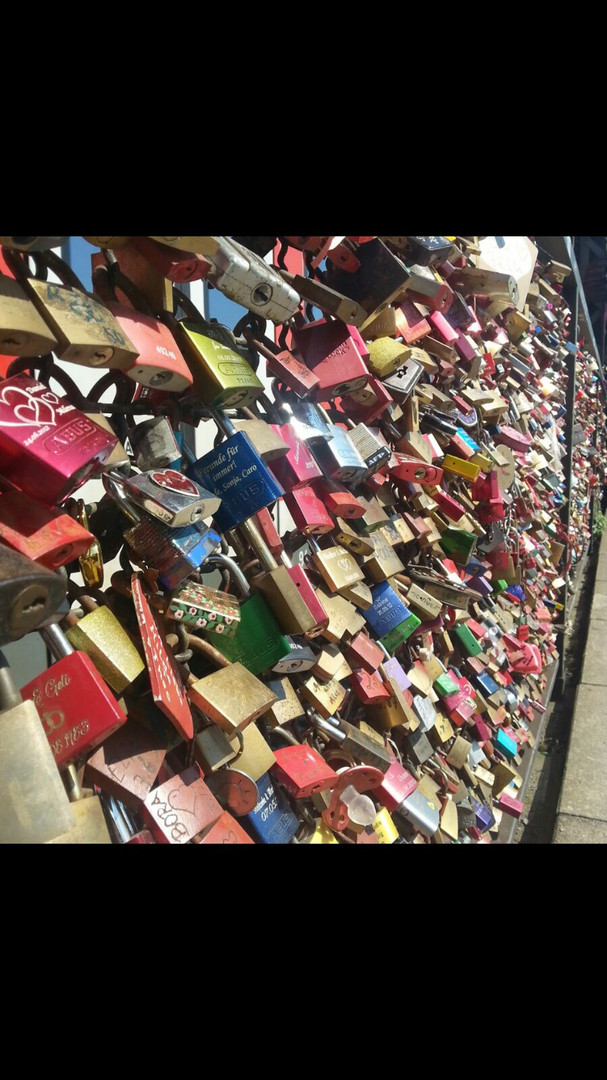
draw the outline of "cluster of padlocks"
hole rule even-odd
[[[0,237],[0,351],[8,358],[0,388],[0,646],[36,630],[56,662],[19,690],[1,653],[1,843],[486,843],[499,839],[502,820],[522,814],[520,767],[544,708],[547,674],[557,657],[555,626],[563,619],[562,591],[590,533],[589,504],[603,458],[590,439],[602,424],[593,360],[575,339],[562,289],[570,268],[541,257],[531,239],[519,237],[518,274],[497,269],[503,238],[417,237],[91,237],[93,292],[88,293],[54,251],[65,237]],[[573,455],[573,531],[563,523],[567,362],[577,363],[579,420]],[[202,279],[242,306],[245,314],[233,328],[204,319],[180,285]],[[184,425],[217,429],[214,447],[197,457],[183,437]],[[85,394],[76,365],[102,369],[100,380]],[[98,479],[100,499],[87,503],[79,489]]]

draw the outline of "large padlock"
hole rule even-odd
[[[234,736],[237,731],[241,731],[265,712],[277,698],[271,690],[239,662],[230,663],[227,659],[218,656],[217,661],[221,660],[223,666],[209,675],[194,681],[188,686],[188,695],[192,703],[219,726],[229,736]]]
[[[112,844],[112,838],[107,825],[100,797],[90,792],[85,793],[82,788],[74,764],[67,766],[63,772],[62,777],[67,792],[75,822],[69,831],[48,841],[49,844],[68,844],[73,845],[88,844]]]
[[[130,718],[125,718],[125,723],[101,743],[92,755],[87,758],[84,773],[84,783],[95,786],[106,794],[113,796],[132,809],[139,812],[144,801],[156,780],[167,753],[166,741],[159,735],[151,732]]]
[[[21,236],[13,237],[0,237],[0,244],[5,245],[12,249],[25,252],[32,251],[47,251],[53,248],[59,247],[66,242],[69,238],[68,236],[51,236],[47,237]]]
[[[256,675],[269,670],[289,653],[289,642],[278,625],[263,596],[259,593],[251,593],[250,585],[241,569],[234,560],[227,556],[216,554],[209,557],[205,568],[218,567],[229,571],[233,585],[237,588],[243,598],[240,604],[240,620],[235,634],[231,636],[213,634],[212,640],[215,647],[227,660],[234,662],[238,661],[252,673]],[[202,632],[208,636],[208,628]]]
[[[209,239],[217,244],[215,252],[210,252],[211,244],[200,250],[214,266],[207,276],[208,281],[232,300],[259,315],[276,323],[284,322],[293,316],[300,304],[300,296],[281,276],[276,270],[255,253],[232,239],[222,236]]]
[[[183,355],[170,329],[155,315],[142,294],[121,270],[112,252],[108,251],[104,255],[92,255],[93,279],[96,294],[100,296],[122,330],[138,349],[135,361],[123,367],[124,372],[137,383],[150,388],[179,393],[192,386],[193,378]],[[116,287],[133,303],[133,308],[118,302],[115,292]]]
[[[58,345],[57,339],[43,319],[22,285],[15,277],[15,273],[11,268],[11,255],[0,253],[0,352],[14,356],[38,356],[47,354]]]
[[[11,260],[11,264],[28,294],[57,339],[58,344],[54,351],[63,360],[93,368],[129,368],[137,358],[138,350],[107,308],[86,291],[70,267],[52,251],[35,257],[39,273],[46,275],[50,269],[59,279],[59,283],[27,277],[27,264],[18,258]]]
[[[306,365],[311,369],[319,380],[319,384],[312,392],[315,401],[324,401],[360,390],[366,385],[369,375],[368,369],[350,332],[350,328],[339,320],[330,320],[322,319],[311,323],[305,324],[294,331],[293,338],[295,347]]]
[[[204,781],[199,766],[195,764],[166,780],[150,791],[143,804],[143,816],[157,842],[178,844],[187,843],[209,826],[215,824],[223,814],[223,809]]]
[[[82,618],[78,618],[74,612],[70,612],[64,621],[67,626],[66,636],[73,647],[86,653],[91,659],[99,672],[115,693],[122,694],[140,675],[146,669],[139,652],[131,639],[112,611],[105,605],[100,606],[93,598],[84,594],[79,596],[79,601],[86,613]]]
[[[0,807],[0,842],[4,844],[44,843],[68,831],[74,824],[74,816],[36,707],[31,701],[24,701],[17,688],[4,654],[0,652],[0,765],[4,795]]]
[[[46,385],[22,373],[0,382],[0,474],[29,495],[48,505],[61,502],[79,486],[99,471],[117,444],[117,439],[76,409],[68,400],[52,393]]]
[[[126,715],[119,706],[88,655],[75,650],[59,626],[55,624],[39,631],[58,662],[22,687],[23,698],[33,701],[40,713],[58,767],[76,761],[114,732],[126,721]]]
[[[263,393],[264,387],[248,360],[239,352],[234,334],[226,327],[204,320],[190,299],[174,288],[173,294],[176,307],[184,310],[188,318],[179,320],[168,318],[169,323],[182,348],[193,378],[195,392],[205,406],[217,409],[250,405]]]
[[[0,545],[0,645],[18,639],[49,621],[62,605],[66,595],[66,582],[64,578],[16,551]]]
[[[194,525],[175,528],[165,524],[145,513],[141,514],[125,495],[124,487],[116,478],[116,473],[113,478],[108,475],[102,477],[105,489],[117,503],[134,525],[124,533],[125,541],[148,566],[158,572],[160,582],[165,589],[173,590],[194,571],[199,569],[208,556],[220,547],[221,538],[214,530],[205,526]]]
[[[230,530],[283,495],[283,489],[254,449],[250,440],[243,431],[237,431],[225,415],[213,409],[209,409],[221,432],[228,436],[227,440],[188,466],[187,475],[220,497],[222,502],[215,516],[216,525],[221,531]]]
[[[257,556],[263,571],[252,579],[253,586],[263,594],[278,623],[285,634],[306,634],[321,629],[326,623],[326,612],[322,612],[322,626],[318,624],[316,613],[311,610],[302,593],[302,583],[294,579],[288,565],[280,565],[271,553],[254,521],[250,519],[240,524],[240,532],[246,539]]]
[[[91,533],[68,514],[52,509],[33,499],[24,492],[15,489],[0,493],[0,541],[8,546],[49,569],[53,569],[66,564],[83,555],[89,550],[95,539]]]
[[[192,525],[214,516],[221,503],[217,496],[207,491],[181,472],[174,469],[163,468],[126,476],[109,470],[107,475],[123,483],[125,492],[130,501],[143,509],[157,519],[172,528],[178,528]]]

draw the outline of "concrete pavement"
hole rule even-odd
[[[589,613],[588,633],[580,682],[577,688],[565,771],[552,843],[585,844],[607,843],[607,534],[603,534],[597,565],[593,598]]]

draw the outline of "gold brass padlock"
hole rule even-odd
[[[19,280],[57,339],[56,353],[63,360],[94,368],[116,368],[124,370],[132,366],[139,352],[123,331],[110,311],[85,291],[81,283],[68,265],[51,251],[35,257],[42,271],[50,270],[59,277],[61,284],[28,277],[25,262],[12,259],[11,265],[19,275]]]

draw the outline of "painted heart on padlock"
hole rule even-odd
[[[12,411],[13,420],[0,419],[0,426],[32,426],[39,427],[43,425],[56,426],[55,411],[48,397],[53,398],[55,404],[60,401],[52,392],[47,392],[39,397],[35,397],[28,391],[17,386],[4,387],[0,396],[0,404],[3,404]],[[9,394],[17,395],[16,399],[10,399]]]
[[[181,473],[172,469],[165,469],[165,470],[152,473],[151,478],[157,485],[166,489],[178,492],[178,493],[195,497],[199,494],[198,490],[194,483]]]

